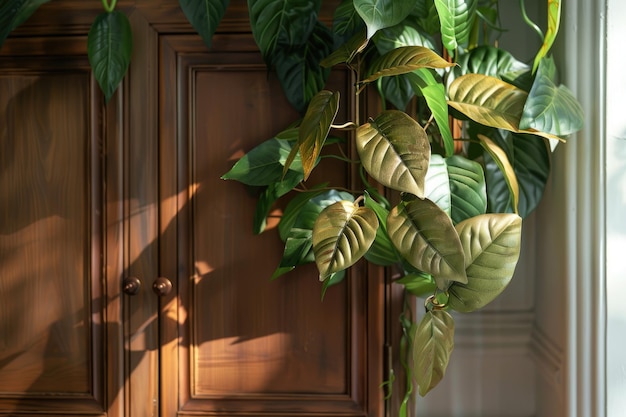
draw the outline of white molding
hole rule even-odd
[[[605,400],[605,325],[605,244],[606,240],[605,219],[605,141],[606,7],[606,0],[571,0],[563,3],[563,26],[560,33],[563,47],[554,52],[561,56],[563,82],[571,88],[581,103],[585,112],[585,125],[582,131],[572,137],[561,151],[566,160],[561,159],[557,161],[559,168],[555,173],[557,183],[565,187],[566,200],[563,209],[568,234],[564,240],[565,268],[562,272],[565,278],[566,314],[566,415],[570,417],[606,417]]]
[[[560,392],[564,381],[564,367],[565,355],[563,350],[546,334],[536,326],[533,329],[529,349],[530,354],[536,365],[539,376],[543,377],[544,381],[551,385],[555,392]]]
[[[462,315],[457,313],[454,317],[455,321],[455,346],[466,350],[471,349],[478,349],[482,351],[495,349],[501,352],[507,351],[511,353],[523,354],[527,352],[531,340],[534,318],[534,313],[530,311],[490,311],[488,312],[476,312]]]

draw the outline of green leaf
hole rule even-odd
[[[379,53],[383,55],[397,48],[407,46],[422,46],[434,50],[436,49],[434,40],[412,19],[406,19],[399,24],[379,30],[373,38],[374,43]]]
[[[290,230],[289,235],[286,240],[283,255],[280,264],[271,276],[271,280],[273,280],[284,274],[293,270],[298,266],[306,263],[313,262],[313,258],[309,256],[312,248],[312,230],[308,229],[297,229],[295,228]]]
[[[329,70],[321,66],[321,62],[331,53],[332,38],[330,30],[322,24],[318,23],[305,44],[297,48],[281,48],[274,53],[274,62],[279,80],[289,102],[298,112],[303,113],[312,98],[323,89],[329,74]]]
[[[416,0],[415,7],[411,13],[411,16],[415,18],[419,24],[428,34],[433,35],[440,33],[440,19],[435,5],[434,0]]]
[[[532,72],[534,73],[538,67],[540,62],[547,54],[553,44],[559,30],[561,10],[561,0],[548,0],[548,26],[543,43],[534,60]]]
[[[438,384],[443,379],[454,345],[454,321],[451,315],[445,311],[441,310],[435,310],[426,312],[417,328],[414,338],[413,356],[414,364],[414,373],[418,384],[420,396],[424,396]]]
[[[381,98],[391,103],[397,109],[404,111],[415,94],[412,89],[409,81],[406,77],[407,73],[402,75],[380,78],[378,85]]]
[[[320,275],[320,280],[324,281],[332,274],[348,268],[363,257],[375,239],[377,229],[379,224],[376,215],[373,210],[366,207],[361,207],[351,201],[340,201],[325,208],[320,214],[313,227],[313,248],[316,262]]]
[[[485,214],[468,219],[456,225],[465,255],[468,283],[453,283],[449,289],[448,307],[460,312],[469,312],[482,308],[493,300],[506,288],[512,277],[519,258],[521,242],[521,230],[522,220],[517,214]]]
[[[339,271],[332,274],[323,282],[322,287],[322,301],[328,288],[332,286],[336,285],[342,282],[345,278],[346,270],[341,270],[343,271]]]
[[[316,24],[321,2],[320,0],[248,0],[248,7],[251,27],[254,38],[266,62],[274,63],[275,54],[285,48],[290,49],[305,45]]]
[[[451,190],[446,161],[441,155],[433,154],[431,157],[425,181],[425,195],[429,200],[433,202],[441,209],[449,215],[451,214]]]
[[[16,16],[11,30],[15,29],[27,20],[41,5],[46,3],[51,0],[26,0],[21,7],[17,16]],[[2,43],[0,40],[0,46]]]
[[[366,47],[368,42],[365,35],[365,31],[358,32],[354,35],[345,43],[341,45],[333,52],[321,61],[320,64],[323,67],[328,68],[341,63],[351,63],[354,57]]]
[[[1,47],[11,31],[13,30],[16,25],[17,18],[23,6],[26,2],[26,0],[4,0],[0,6],[0,47]]]
[[[365,41],[367,38],[365,31],[365,24],[354,7],[353,0],[342,0],[335,10],[333,17],[333,22],[332,29],[335,42],[334,43],[335,49],[346,42],[356,34],[363,31],[363,40]]]
[[[448,89],[449,100],[448,104],[474,121],[483,125],[498,129],[502,129],[517,133],[533,134],[547,139],[562,140],[561,138],[551,133],[537,131],[533,129],[519,129],[520,121],[525,104],[528,97],[528,93],[508,83],[497,78],[480,74],[467,74],[453,80]]]
[[[415,199],[406,204],[400,205],[391,210],[387,220],[387,228],[389,236],[398,251],[411,265],[419,270],[432,275],[439,289],[446,291],[450,281],[467,282],[465,270],[465,260],[459,237],[448,215],[434,203],[428,200]]]
[[[409,273],[403,277],[393,282],[395,283],[403,285],[409,293],[417,297],[423,297],[434,293],[438,287],[430,275],[423,273],[416,273]]]
[[[454,80],[448,89],[449,105],[473,120],[486,126],[504,129],[517,132],[525,101],[529,97],[527,93],[497,78],[478,74],[466,74]]]
[[[540,62],[538,71],[523,110],[523,114],[520,123],[520,129],[530,129],[549,133],[559,136],[566,136],[583,128],[583,111],[581,106],[568,88],[562,84],[558,86],[554,83],[552,73],[556,71],[552,58],[544,58]]]
[[[126,15],[120,11],[104,12],[98,15],[91,27],[88,36],[88,56],[95,78],[100,86],[108,102],[127,71],[132,53],[132,33],[130,24]]]
[[[339,104],[339,92],[332,92],[324,90],[316,95],[311,101],[299,129],[298,146],[304,172],[304,181],[308,178],[316,163],[320,154],[338,110]],[[293,152],[288,156],[283,172],[286,172],[295,156]]]
[[[367,39],[371,38],[378,30],[398,24],[406,18],[412,10],[414,6],[414,2],[403,0],[354,0],[354,7],[365,23],[367,27]]]
[[[401,111],[391,110],[382,113],[370,122],[358,127],[356,141],[357,150],[364,168],[373,178],[381,184],[399,191],[409,192],[423,199],[424,193],[424,182],[430,157],[430,145],[425,131],[417,122]]]
[[[449,115],[445,89],[442,83],[438,82],[432,73],[430,69],[420,69],[406,75],[410,82],[415,93],[421,93],[424,97],[429,108],[433,115],[442,136],[443,144],[445,152],[445,156],[451,156],[454,152],[454,142],[449,124]]]
[[[273,275],[273,279],[292,270],[297,266],[306,263],[313,262],[314,258],[311,252],[312,246],[312,235],[315,222],[322,210],[335,202],[343,200],[351,201],[353,198],[351,194],[341,191],[320,189],[309,192],[300,193],[290,201],[285,210],[278,226],[281,238],[285,243],[285,249],[279,266]]]
[[[280,182],[270,184],[261,194],[258,200],[253,221],[253,231],[255,234],[259,234],[263,232],[266,226],[267,217],[275,201],[293,189],[303,180],[303,174],[290,170],[288,172]]]
[[[481,45],[459,56],[458,65],[455,69],[455,73],[459,75],[470,73],[474,73],[486,75],[502,79],[504,74],[522,71],[527,71],[531,68],[514,58],[512,54],[507,51],[488,45]]]
[[[482,146],[489,154],[500,169],[503,175],[509,189],[511,205],[514,213],[518,213],[519,208],[519,184],[512,165],[503,149],[486,136],[478,133],[478,137]]]
[[[284,166],[288,156],[292,148],[293,143],[287,140],[277,139],[276,137],[265,141],[240,158],[228,172],[220,178],[227,180],[236,180],[242,183],[252,186],[266,186],[280,181],[283,175]],[[297,172],[303,172],[301,159],[297,155],[290,165],[290,170]]]
[[[458,46],[467,43],[473,24],[477,2],[476,0],[435,0],[435,6],[439,15],[442,41],[445,48],[450,51],[456,50]]]
[[[487,197],[485,176],[481,164],[458,155],[455,155],[446,159],[447,170],[449,176],[451,196],[451,217],[454,223],[456,224],[468,218],[476,216],[481,214],[485,214],[487,207]]]
[[[379,221],[379,226],[376,232],[375,240],[367,252],[364,256],[368,261],[380,266],[389,266],[402,261],[400,256],[391,242],[387,233],[386,221],[389,213],[387,209],[377,202],[366,193],[365,202],[365,207],[372,209],[375,213]]]
[[[519,194],[518,213],[524,219],[536,208],[540,201],[550,173],[550,152],[544,139],[531,135],[525,135],[509,134],[508,138],[503,138],[499,135],[493,135],[492,139],[503,149],[512,165],[519,187]],[[487,153],[485,157],[486,177],[490,211],[502,213],[513,212],[508,185],[501,170],[492,158]]]
[[[229,4],[229,0],[179,0],[180,7],[188,20],[201,37],[206,46],[210,49],[212,42],[212,38]]]
[[[434,52],[428,48],[420,46],[405,46],[393,50],[375,59],[369,68],[367,77],[361,83],[368,83],[374,81],[383,76],[390,76],[409,73],[421,68],[428,68],[437,69],[445,68],[455,65],[445,60]]]

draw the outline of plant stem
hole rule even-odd
[[[117,0],[112,0],[110,6],[108,0],[102,0],[102,3],[105,10],[106,11],[110,13],[111,12],[115,9]]]
[[[520,7],[523,19],[538,35],[543,43],[545,37],[542,31],[537,24],[534,23],[528,16],[525,9],[524,0],[520,0]]]

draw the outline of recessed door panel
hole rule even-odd
[[[102,341],[105,329],[101,249],[100,150],[93,116],[97,114],[92,81],[84,58],[64,56],[65,71],[59,72],[59,60],[49,70],[44,59],[0,56],[0,414],[7,412],[104,413],[107,407],[104,392]],[[64,44],[49,42],[50,51],[62,52]],[[68,50],[72,50],[76,43],[64,42]],[[33,46],[43,39],[30,39]]]
[[[365,306],[367,282],[365,277],[350,276],[345,283],[329,289],[323,299],[317,269],[311,264],[271,282],[270,278],[278,265],[284,246],[275,230],[281,206],[274,208],[268,220],[266,233],[253,234],[253,219],[258,199],[251,190],[239,183],[220,179],[245,152],[284,129],[298,117],[285,98],[277,80],[271,76],[249,36],[217,37],[215,49],[210,52],[194,37],[167,37],[162,44],[164,73],[165,89],[162,120],[168,120],[167,114],[177,114],[177,126],[162,125],[162,171],[177,172],[178,183],[173,183],[168,174],[162,183],[161,195],[174,196],[162,204],[162,214],[168,225],[163,234],[161,261],[165,275],[175,276],[178,295],[165,300],[163,342],[164,379],[178,374],[180,393],[170,403],[179,405],[178,412],[220,416],[259,413],[271,415],[367,415],[366,354],[368,348]],[[351,173],[335,162],[324,160],[319,168],[335,175],[336,184],[349,185]],[[346,89],[349,84],[348,73],[339,73],[334,76],[334,88]],[[176,111],[167,104],[174,88],[180,100]]]

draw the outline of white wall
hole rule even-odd
[[[609,0],[607,10],[607,31],[606,120],[606,181],[607,261],[606,265],[607,289],[607,413],[608,417],[619,417],[626,415],[626,261],[626,195],[626,106],[624,99],[626,92],[626,57],[623,48],[626,37],[626,3],[622,0]]]
[[[626,204],[626,108],[622,97],[626,92],[626,57],[621,47],[626,41],[626,0],[562,0],[563,9],[561,30],[553,51],[564,83],[572,89],[585,110],[585,127],[554,153],[553,169],[544,200],[535,214],[525,221],[523,252],[513,283],[496,303],[485,311],[460,318],[457,322],[457,343],[448,372],[441,385],[424,399],[418,399],[417,416],[502,417],[626,417],[626,265]],[[544,10],[547,0],[526,0],[528,10]],[[534,40],[532,33],[525,37],[510,37],[524,48]],[[514,10],[518,1],[502,0],[500,4]]]

